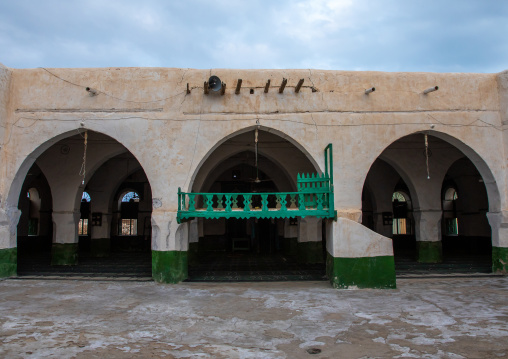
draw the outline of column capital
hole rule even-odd
[[[162,210],[154,210],[151,217],[152,231],[152,250],[161,251],[188,251],[188,222],[180,224],[177,223],[177,212],[166,211]]]

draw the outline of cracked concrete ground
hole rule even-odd
[[[325,282],[235,283],[184,283],[177,285],[163,285],[152,282],[133,282],[54,280],[29,280],[9,279],[0,281],[0,358],[160,358],[448,358],[495,358],[508,357],[508,277],[485,277],[480,278],[399,279],[397,290],[334,290]],[[321,349],[320,354],[309,354],[307,349]]]

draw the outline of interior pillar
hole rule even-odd
[[[188,278],[188,243],[189,237],[188,223],[177,224],[177,213],[155,209],[152,213],[152,277],[156,282],[169,283],[178,283]]]
[[[60,212],[54,211],[52,216],[54,225],[53,234],[53,241],[51,253],[51,265],[76,265],[78,262],[78,228],[77,224],[80,217],[80,211],[62,211]]]
[[[101,221],[100,225],[93,225],[93,219],[90,227],[91,229],[91,255],[94,257],[109,257],[111,252],[111,233],[112,213],[101,213]]]
[[[282,251],[285,255],[296,256],[298,251],[297,252],[298,240],[298,221],[302,219],[293,219],[285,218],[284,221],[283,237],[282,242]]]
[[[508,274],[508,212],[503,217],[503,213],[499,212],[490,212],[486,214],[491,227],[492,239],[492,272],[499,273]]]
[[[414,211],[417,252],[417,261],[423,263],[437,263],[442,262],[443,258],[442,259],[441,225],[442,211],[440,210],[420,210]]]
[[[188,226],[189,236],[188,263],[194,263],[198,261],[199,241],[199,223],[198,218],[194,218],[196,219],[190,220]]]
[[[306,217],[300,219],[298,227],[298,234],[297,257],[298,262],[303,263],[324,263],[322,243],[322,219],[315,217]]]

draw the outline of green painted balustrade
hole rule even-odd
[[[336,213],[334,209],[333,180],[332,146],[330,143],[325,150],[325,174],[297,174],[297,192],[253,193],[200,193],[194,192],[188,193],[178,190],[178,207],[177,222],[181,223],[194,218],[200,217],[209,219],[228,218],[290,218],[311,216],[336,219]]]
[[[226,218],[287,218],[313,216],[324,218],[334,218],[333,196],[328,189],[315,188],[314,191],[298,192],[254,193],[183,193],[179,188],[178,197],[178,219],[179,223],[192,218],[201,217],[209,219]]]

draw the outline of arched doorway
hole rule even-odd
[[[362,205],[362,224],[376,232],[392,239],[395,263],[398,264],[416,259],[416,249],[414,227],[413,203],[411,190],[397,170],[387,162],[381,159],[377,159],[372,166],[365,181]]]
[[[256,218],[248,216],[244,218],[199,218],[191,220],[189,251],[189,280],[231,280],[235,281],[250,280],[287,280],[324,279],[324,254],[322,223],[321,219],[309,217]],[[215,148],[201,165],[193,180],[192,193],[253,193],[252,200],[249,204],[239,201],[232,205],[241,210],[247,205],[255,209],[263,207],[260,194],[266,193],[267,207],[277,207],[279,199],[274,192],[297,192],[296,180],[298,173],[316,173],[316,168],[306,155],[287,139],[266,130],[254,128],[231,137]],[[224,199],[220,196],[216,196],[210,206],[222,208]],[[195,206],[202,207],[203,203],[198,202]]]
[[[60,139],[39,154],[25,179],[18,207],[24,216],[25,211],[32,222],[32,211],[27,211],[23,197],[24,188],[34,186],[32,178],[36,171],[40,171],[39,177],[44,177],[48,194],[41,197],[41,209],[48,208],[47,202],[51,204],[44,219],[40,215],[39,234],[46,233],[46,240],[44,248],[38,248],[31,242],[24,246],[24,232],[18,228],[18,245],[23,248],[18,259],[18,275],[50,275],[95,277],[114,276],[142,277],[147,279],[151,278],[150,246],[151,236],[150,232],[151,192],[147,178],[137,159],[122,145],[111,137],[92,131],[83,130]],[[139,215],[131,233],[118,242],[116,229],[119,224],[115,214],[120,212],[118,205],[118,193],[127,187],[136,189],[140,192]],[[21,221],[19,225],[24,226],[26,221]],[[44,198],[50,196],[50,202]],[[25,266],[28,261],[31,265]]]
[[[33,164],[26,176],[21,189],[18,203],[18,207],[21,212],[20,218],[17,227],[17,261],[18,273],[37,273],[37,264],[42,262],[49,264],[51,260],[51,255],[53,224],[51,216],[52,210],[52,195],[50,187],[46,178],[37,164]]]
[[[474,267],[483,272],[491,272],[492,252],[491,229],[487,217],[489,202],[483,178],[474,165],[468,158],[464,157],[453,163],[449,168],[444,178],[441,193],[443,214],[441,225],[443,256],[444,261],[454,261],[463,266]]]
[[[485,163],[468,147],[453,139],[448,140],[446,135],[435,136],[420,133],[404,137],[389,145],[373,164],[364,184],[364,225],[370,225],[376,232],[393,239],[396,269],[397,273],[428,273],[491,272],[491,232],[486,214],[489,210],[489,198],[478,165],[486,174],[491,176]],[[497,192],[492,188],[489,194],[495,197]],[[500,199],[493,198],[494,203]]]

